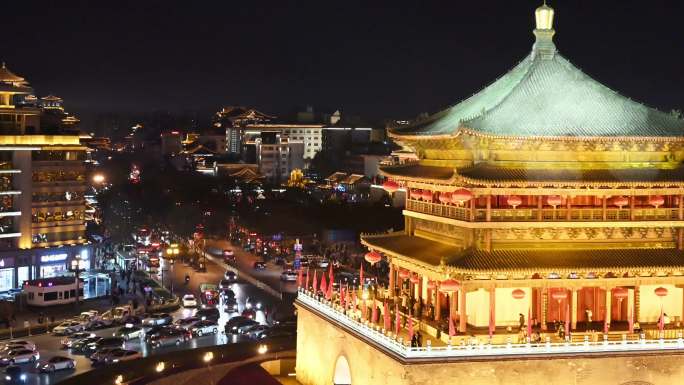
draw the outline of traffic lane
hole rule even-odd
[[[181,297],[185,294],[193,294],[199,300],[200,291],[199,288],[202,283],[208,283],[218,285],[222,279],[224,279],[225,268],[207,259],[206,268],[206,272],[196,272],[190,267],[177,262],[170,273],[174,283],[174,290],[175,294]],[[263,311],[257,311],[257,321],[264,323],[270,323],[273,313],[278,307],[278,300],[256,287],[246,283],[240,279],[240,275],[238,272],[238,280],[230,286],[236,296],[236,300],[238,305],[238,312],[228,314],[223,311],[223,302],[219,308],[221,315],[219,322],[220,325],[224,325],[231,316],[238,315],[245,310],[247,300],[250,299],[254,302],[261,303]],[[193,315],[193,309],[180,309],[183,318]],[[190,282],[185,285],[185,274],[190,275]]]
[[[272,288],[281,292],[296,293],[297,289],[296,282],[285,282],[281,280],[281,275],[283,271],[283,266],[277,265],[271,261],[266,264],[266,269],[254,269],[254,263],[262,260],[259,256],[244,250],[238,245],[234,245],[226,240],[213,240],[206,249],[208,253],[217,258],[223,259],[223,250],[228,249],[232,249],[236,258],[236,268],[247,273],[253,277],[265,283]]]

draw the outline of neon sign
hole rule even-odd
[[[45,255],[41,256],[41,261],[42,263],[53,262],[63,261],[67,259],[68,255],[65,253],[61,253],[63,254],[57,254]]]

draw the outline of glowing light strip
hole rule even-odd
[[[567,354],[660,351],[674,350],[684,351],[684,338],[649,340],[644,339],[616,341],[551,343],[525,344],[507,344],[495,345],[482,343],[477,345],[454,345],[434,347],[410,347],[402,344],[373,327],[353,319],[340,311],[312,297],[310,293],[300,290],[296,300],[319,312],[387,349],[407,359],[416,358],[485,357],[515,356],[522,355],[560,355]]]

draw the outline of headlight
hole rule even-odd
[[[21,374],[20,377],[21,380],[24,381],[26,380],[26,374]]]
[[[7,381],[11,381],[11,377],[7,375],[5,377],[6,382]]]
[[[258,303],[257,304],[257,309],[261,309],[261,305],[262,306],[260,302]]]

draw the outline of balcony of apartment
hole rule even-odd
[[[39,170],[33,172],[32,179],[34,186],[63,186],[80,185],[84,183],[86,179],[84,170],[71,170],[65,171],[61,170]]]
[[[84,207],[85,203],[83,192],[68,190],[70,191],[63,191],[55,192],[51,191],[45,192],[34,192],[32,196],[32,207],[37,208],[49,207],[60,208],[63,210],[70,208],[77,209]]]
[[[84,225],[85,215],[84,210],[56,210],[54,211],[46,211],[33,213],[32,218],[32,228],[37,229],[53,227],[72,226]]]
[[[533,222],[537,221],[552,222],[574,222],[631,221],[668,221],[681,220],[681,209],[668,207],[664,208],[647,207],[621,208],[606,207],[590,208],[581,207],[561,208],[532,208],[528,207],[506,208],[495,208],[465,207],[451,204],[428,202],[409,198],[405,208],[410,211],[469,222]]]

